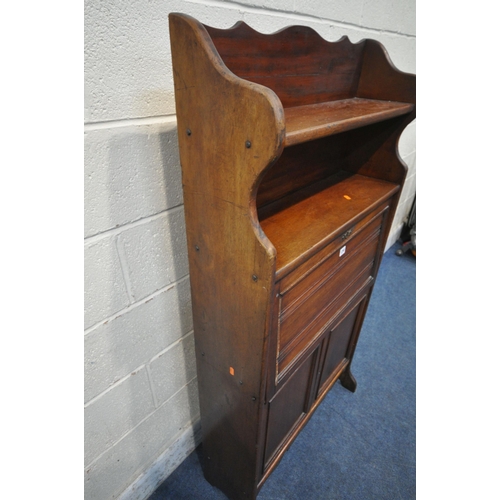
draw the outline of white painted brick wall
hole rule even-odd
[[[86,433],[85,438],[85,463],[91,463],[129,431],[136,426],[153,411],[155,407],[147,372],[144,367],[132,373],[110,390],[101,395],[85,408]]]
[[[185,276],[188,274],[188,265],[184,215],[182,207],[170,210],[143,224],[123,230],[117,238],[119,247],[123,248],[123,258],[126,260],[132,295],[137,301]]]
[[[196,379],[178,391],[175,395],[123,436],[95,460],[85,467],[85,500],[100,500],[116,498],[146,469],[185,432],[189,432],[195,422],[199,421],[198,391]]]
[[[196,376],[196,370],[194,346],[194,334],[192,333],[187,336],[151,361],[150,366],[151,383],[154,388],[158,404],[161,404],[168,400],[179,388],[185,385]]]
[[[109,237],[85,245],[85,327],[89,327],[98,322],[108,317],[127,306],[129,302],[126,285],[119,259],[115,238]]]
[[[145,301],[139,302],[125,312],[88,332],[85,336],[85,402],[89,401],[118,381],[147,363],[192,330],[192,320],[189,281],[187,277],[177,283],[168,287]]]
[[[182,204],[182,186],[178,155],[176,123],[173,118],[165,123],[109,128],[100,128],[85,132],[85,199],[86,203],[85,236],[89,237],[120,226],[163,212],[168,209]]]
[[[350,1],[266,0],[168,0],[161,2],[116,0],[85,2],[85,345],[85,500],[145,499],[194,447],[199,437],[199,416],[188,270],[182,200],[181,170],[179,165],[168,22],[169,12],[184,12],[209,25],[226,28],[242,19],[257,30],[269,33],[293,24],[308,25],[332,42],[346,34],[353,42],[372,37],[385,45],[395,66],[404,71],[415,72],[415,5],[413,0]],[[416,184],[415,122],[402,135],[399,146],[401,156],[409,166],[408,181],[404,188],[390,237],[395,242],[412,202]]]

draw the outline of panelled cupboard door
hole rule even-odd
[[[366,294],[347,314],[342,321],[328,332],[325,339],[326,349],[322,363],[321,373],[318,392],[318,396],[321,396],[328,387],[333,379],[337,376],[339,371],[347,364],[349,347],[355,343],[359,328],[360,330],[363,311],[363,307],[366,301]]]
[[[367,300],[368,286],[362,291],[356,295],[356,299],[340,316],[342,320],[338,320],[319,337],[312,351],[278,387],[276,394],[271,398],[268,407],[267,430],[264,460],[264,469],[272,464],[278,453],[289,445],[297,429],[320,399],[325,396],[327,390],[340,375],[349,363],[348,357],[353,350],[360,329]]]
[[[310,401],[314,391],[313,387],[316,377],[320,346],[318,346],[304,361],[284,384],[280,388],[269,403],[264,465],[267,466],[282,446],[286,446],[293,431],[305,417],[310,408]]]

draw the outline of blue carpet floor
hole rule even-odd
[[[258,500],[408,500],[416,497],[415,449],[416,405],[415,369],[416,321],[415,309],[416,259],[410,253],[399,257],[395,255],[397,244],[385,253],[352,364],[352,372],[359,384],[354,395],[336,383],[258,494]],[[197,451],[194,451],[153,494],[149,500],[225,500],[226,496],[207,482],[203,476]]]

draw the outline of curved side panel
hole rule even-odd
[[[412,114],[378,123],[347,133],[345,138],[350,144],[352,152],[348,157],[345,167],[349,171],[369,177],[385,180],[400,186],[399,192],[393,196],[387,218],[387,222],[381,238],[383,248],[388,237],[407,173],[407,166],[401,158],[397,147],[400,136],[404,129],[414,119],[414,111]],[[351,145],[357,144],[356,149]]]
[[[364,46],[363,60],[356,97],[365,98],[396,101],[416,104],[416,75],[403,72],[397,69],[392,62],[386,50],[381,43],[375,40],[367,39]]]
[[[264,171],[282,153],[284,134],[284,118],[282,104],[273,92],[259,85],[241,80],[228,70],[217,53],[204,27],[190,16],[170,14],[170,26],[180,154],[183,173],[184,203],[186,222],[202,425],[205,474],[208,480],[231,496],[242,498],[254,498],[257,469],[255,447],[257,440],[257,425],[264,395],[261,379],[264,355],[269,328],[275,259],[275,247],[262,235],[255,208],[256,186]]]
[[[394,198],[391,205],[385,230],[381,239],[384,245],[388,237],[407,173],[407,166],[399,155],[398,144],[400,137],[406,126],[416,118],[416,107],[410,114],[370,126],[356,132],[357,136],[357,154],[365,157],[356,159],[353,163],[362,163],[362,167],[357,169],[357,173],[382,179],[399,184],[402,188]],[[416,76],[399,70],[395,67],[383,45],[375,40],[365,39],[363,58],[358,87],[356,96],[362,98],[388,100],[416,104]]]
[[[375,40],[367,39],[365,41],[362,66],[356,96],[362,98],[396,101],[416,104],[416,75],[403,72],[395,67],[383,45]],[[368,159],[359,173],[388,180],[403,185],[407,170],[407,166],[400,157],[397,146],[401,135],[406,126],[416,118],[416,107],[411,113],[367,128],[358,133],[366,135],[367,139],[359,142],[368,146],[370,142],[385,141],[382,146],[377,146],[375,154]]]

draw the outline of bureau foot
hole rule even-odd
[[[350,391],[354,393],[356,389],[357,385],[356,379],[355,379],[350,370],[350,367],[347,367],[341,375],[340,378],[341,385]]]

